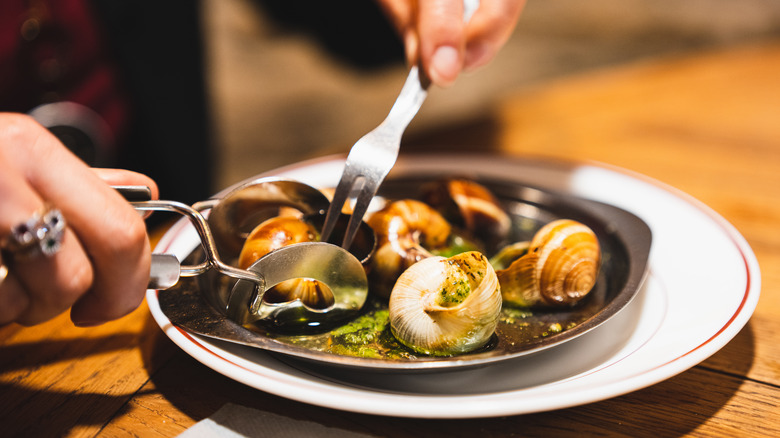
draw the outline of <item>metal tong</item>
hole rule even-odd
[[[176,285],[181,277],[194,277],[214,271],[237,281],[225,300],[218,295],[219,284],[214,284],[207,293],[211,293],[210,301],[219,303],[228,318],[243,325],[257,320],[270,320],[276,326],[306,325],[315,324],[359,311],[365,301],[368,291],[367,278],[360,260],[344,249],[326,242],[308,242],[291,245],[275,250],[258,260],[246,270],[237,268],[222,261],[219,252],[220,242],[225,244],[227,230],[237,229],[239,224],[229,223],[236,219],[231,214],[232,207],[239,205],[246,208],[248,198],[267,195],[261,202],[281,202],[296,206],[307,204],[312,196],[322,196],[311,203],[317,205],[327,201],[321,193],[303,183],[273,178],[257,179],[240,186],[221,198],[198,202],[191,206],[176,201],[152,200],[149,188],[141,186],[115,186],[117,190],[139,211],[165,211],[177,213],[189,219],[199,236],[205,260],[195,265],[181,265],[177,257],[170,254],[153,254],[149,285],[149,289],[166,289]],[[310,278],[326,284],[334,295],[334,304],[326,309],[311,309],[298,300],[270,305],[262,302],[263,295],[270,288],[283,281],[298,278]],[[211,217],[207,220],[203,210],[211,210]],[[221,231],[215,234],[224,242],[215,239],[214,227]]]
[[[265,281],[264,276],[251,271],[239,269],[224,263],[218,255],[217,246],[206,219],[201,213],[205,206],[196,204],[192,206],[176,201],[151,200],[151,190],[145,186],[113,186],[137,211],[164,211],[177,213],[189,219],[199,235],[206,259],[197,265],[181,265],[177,257],[171,254],[152,253],[152,262],[148,289],[164,290],[176,285],[181,277],[194,277],[205,273],[211,269],[215,269],[223,274],[236,279],[246,279],[264,287]]]

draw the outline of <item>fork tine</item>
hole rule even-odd
[[[359,193],[349,221],[347,229],[341,247],[348,250],[358,230],[364,216],[370,204],[378,189],[379,185],[377,182],[364,179],[364,183]]]
[[[427,94],[421,83],[417,68],[413,66],[396,102],[385,120],[355,143],[348,154],[342,176],[334,193],[322,230],[321,239],[326,242],[331,236],[342,210],[344,204],[359,182],[362,182],[359,189],[356,204],[349,221],[342,245],[345,250],[349,248],[369,205],[379,186],[394,165],[398,155],[402,133],[421,106]]]
[[[354,175],[346,168],[335,190],[331,204],[327,212],[325,222],[322,229],[321,236],[321,241],[327,241],[332,233],[339,218],[340,217],[342,208],[348,197],[355,182]]]

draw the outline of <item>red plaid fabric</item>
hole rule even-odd
[[[107,52],[99,24],[94,19],[86,0],[2,0],[0,4],[0,110],[7,111],[26,112],[41,104],[62,101],[71,101],[87,106],[102,116],[115,137],[122,135],[127,115],[127,106],[118,82],[116,71]]]

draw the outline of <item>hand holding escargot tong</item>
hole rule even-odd
[[[21,114],[3,113],[0,117],[0,249],[2,253],[0,267],[0,325],[12,322],[28,325],[42,323],[69,309],[72,321],[78,326],[92,326],[121,317],[132,311],[142,302],[149,278],[151,255],[144,220],[108,184],[139,184],[150,188],[151,195],[157,197],[157,186],[149,177],[129,171],[90,168],[69,151],[57,138],[30,117]],[[27,243],[34,233],[34,240],[49,246],[33,253]]]

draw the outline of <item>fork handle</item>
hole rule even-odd
[[[430,85],[430,81],[424,73],[416,65],[411,68],[406,80],[397,99],[391,108],[387,117],[380,125],[380,129],[387,129],[391,132],[395,132],[402,133],[420,109],[427,96],[427,90]]]

